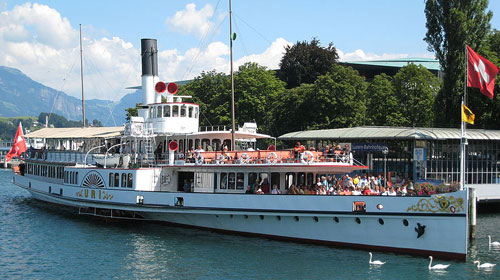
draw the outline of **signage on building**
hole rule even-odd
[[[380,152],[386,148],[388,148],[387,147],[386,143],[352,143],[352,145],[351,147],[353,151],[361,151],[376,152]]]

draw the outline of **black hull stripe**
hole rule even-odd
[[[33,189],[27,188],[18,184],[15,184],[29,191],[31,191],[61,199],[103,205],[103,209],[107,206],[103,204],[122,206],[132,206],[151,209],[167,209],[190,210],[216,211],[231,212],[253,212],[299,214],[322,215],[342,215],[365,216],[415,216],[426,217],[430,216],[435,217],[466,217],[466,213],[458,213],[454,214],[448,213],[421,213],[399,212],[363,212],[341,211],[294,210],[270,209],[235,208],[202,207],[177,206],[150,204],[134,204],[114,202],[104,202],[93,200],[81,199],[69,197],[63,197],[58,194],[52,194]]]

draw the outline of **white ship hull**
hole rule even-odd
[[[127,190],[98,190],[60,184],[51,184],[16,175],[14,180],[17,185],[28,190],[34,198],[47,202],[66,205],[86,210],[90,214],[121,218],[119,213],[107,209],[127,211],[127,218],[133,217],[225,232],[268,237],[287,240],[325,244],[355,248],[386,251],[453,259],[465,260],[467,248],[467,208],[465,191],[450,193],[441,196],[421,197],[351,196],[281,195],[214,194],[200,193],[154,192]],[[366,202],[366,212],[353,211],[353,202]],[[425,227],[424,233],[417,238],[418,224]],[[436,205],[435,201],[443,201],[443,207]],[[454,214],[443,209],[454,208]],[[140,196],[143,204],[137,203]]]

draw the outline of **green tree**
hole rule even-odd
[[[327,74],[319,77],[314,84],[314,91],[308,92],[309,94],[305,99],[305,106],[310,110],[304,115],[305,121],[309,122],[308,129],[322,129],[351,127],[363,125],[365,120],[366,106],[366,92],[367,84],[364,78],[358,74],[358,72],[349,67],[345,67],[334,63]]]
[[[179,95],[191,95],[194,102],[200,105],[200,126],[225,125],[231,125],[230,106],[229,108],[230,100],[230,79],[225,73],[218,73],[214,71],[204,72],[190,82],[184,85],[179,88]]]
[[[465,63],[465,44],[469,45],[474,49],[479,49],[483,41],[490,29],[490,21],[492,17],[492,11],[486,11],[488,4],[488,0],[427,0],[425,9],[427,33],[424,39],[428,44],[428,50],[434,52],[442,67],[445,74],[443,86],[436,99],[435,106],[436,117],[435,124],[444,127],[456,127],[459,123],[461,98],[464,87]]]
[[[274,71],[270,71],[265,68],[255,63],[248,63],[241,66],[235,74],[235,102],[236,124],[241,126],[245,122],[255,120],[259,126],[260,131],[266,133],[270,133],[272,103],[278,94],[284,92],[284,83],[276,77]],[[184,95],[192,95],[195,102],[200,105],[201,114],[200,125],[222,125],[231,126],[231,96],[230,77],[223,73],[216,73],[214,70],[209,72],[204,72],[189,83],[185,85],[179,90],[179,94]]]
[[[138,116],[138,111],[140,103],[136,103],[135,107],[131,108],[127,108],[125,109],[126,113],[126,120],[129,121],[131,120],[131,116],[132,117]]]
[[[281,94],[285,91],[285,83],[277,78],[274,71],[267,70],[266,67],[260,66],[256,63],[247,63],[239,67],[235,77],[235,102],[236,118],[237,124],[241,125],[246,121],[254,120],[259,126],[259,130],[265,133],[271,133],[272,107],[273,101]]]
[[[368,87],[367,92],[367,100],[366,123],[367,125],[388,126],[394,126],[398,123],[401,123],[400,119],[402,118],[399,108],[399,103],[395,94],[395,90],[393,82],[393,78],[383,73],[381,75],[376,75]]]
[[[92,126],[95,127],[101,127],[103,126],[101,121],[97,120],[98,119],[94,119],[92,122]]]
[[[440,81],[429,71],[421,65],[409,64],[399,70],[394,79],[395,94],[399,104],[398,109],[400,116],[393,125],[401,126],[418,127],[432,127],[434,116],[433,106],[435,97],[440,89]]]
[[[305,104],[305,99],[309,96],[311,96],[314,89],[314,84],[303,84],[299,86],[291,89],[285,90],[284,94],[279,94],[274,100],[271,111],[272,117],[272,129],[273,135],[279,136],[289,132],[304,130],[308,128],[309,123],[304,117],[310,108],[307,108]]]
[[[303,83],[314,83],[314,82],[318,76],[326,74],[330,69],[331,65],[337,62],[338,56],[336,49],[331,42],[327,47],[321,47],[318,39],[314,38],[310,43],[306,41],[298,42],[292,46],[285,47],[285,53],[280,63],[280,69],[279,76],[283,81],[287,83],[287,88],[292,88],[298,86]]]

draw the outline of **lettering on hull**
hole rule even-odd
[[[113,199],[113,195],[107,193],[106,191],[102,190],[95,190],[83,189],[76,193],[76,197],[83,198],[97,199],[104,200],[111,200]]]

